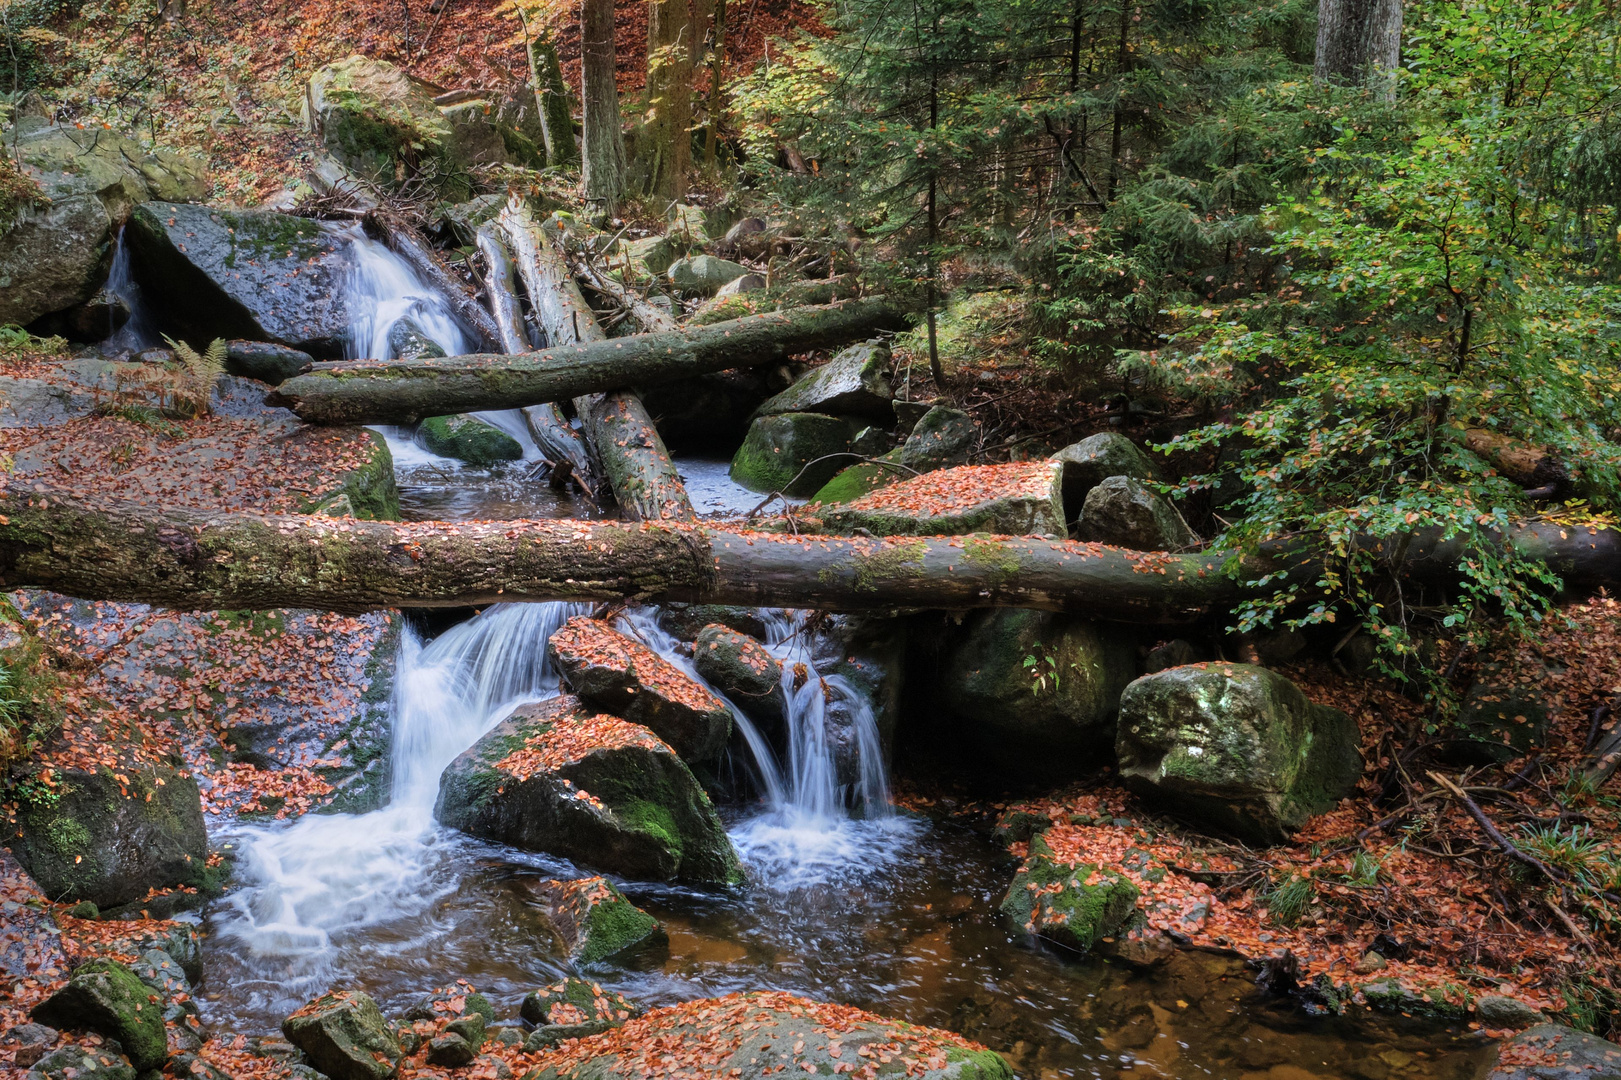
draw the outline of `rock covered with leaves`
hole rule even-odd
[[[929,407],[912,426],[901,445],[880,455],[872,461],[855,464],[843,469],[811,496],[811,501],[822,505],[851,502],[878,488],[903,481],[919,473],[966,464],[979,438],[979,427],[968,413],[942,405]]]
[[[282,1031],[314,1067],[333,1080],[381,1080],[394,1074],[403,1055],[398,1039],[372,998],[361,991],[334,991],[311,1001],[283,1021]]]
[[[861,530],[876,536],[978,534],[1063,536],[1066,532],[1064,508],[1060,485],[1061,469],[1050,461],[948,468],[891,484],[850,502],[821,508],[821,523],[828,532],[852,533]]]
[[[597,1035],[642,1015],[641,1006],[617,993],[604,990],[600,985],[579,979],[570,978],[527,994],[520,1005],[520,1017],[535,1027],[525,1044],[525,1050],[533,1051],[557,1045],[563,1041]]]
[[[565,956],[580,968],[588,968],[665,943],[668,937],[657,920],[633,904],[606,878],[597,876],[567,881],[550,880],[539,883],[533,891]]]
[[[782,664],[754,637],[718,624],[703,627],[693,643],[693,665],[698,674],[723,693],[751,718],[779,727],[787,721],[787,701],[782,685]]]

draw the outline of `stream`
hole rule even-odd
[[[1279,1080],[1466,1080],[1488,1052],[1468,1033],[1371,1013],[1342,1018],[1309,1016],[1292,1001],[1266,998],[1237,959],[1189,950],[1151,970],[1042,948],[1015,934],[996,911],[1015,870],[1011,860],[988,836],[897,812],[889,803],[889,778],[870,711],[849,684],[830,676],[792,688],[787,746],[775,752],[738,713],[759,802],[723,808],[723,818],[750,875],[750,885],[733,893],[620,881],[623,892],[665,924],[671,945],[632,967],[592,973],[597,982],[651,1005],[750,989],[780,989],[866,1008],[888,1017],[952,1029],[1006,1053],[1022,1077],[1224,1077]],[[562,603],[494,606],[428,640],[411,623],[403,634],[395,679],[391,801],[366,815],[310,815],[292,822],[234,824],[217,837],[237,852],[235,887],[204,912],[204,981],[197,994],[205,1019],[219,1030],[269,1035],[292,1010],[328,988],[361,988],[395,1013],[432,988],[465,978],[493,999],[499,1016],[513,1016],[523,993],[567,974],[532,890],[539,880],[588,874],[567,862],[478,840],[436,825],[432,812],[441,770],[516,705],[559,692],[544,646],[553,629],[584,608]],[[482,415],[526,445],[525,460],[483,470],[430,454],[407,429],[385,429],[408,519],[600,517],[598,510],[533,478],[539,457],[517,411]],[[392,322],[407,315],[449,352],[467,352],[468,340],[443,303],[385,248],[355,239],[353,354],[383,356]],[[679,460],[699,513],[746,513],[760,498],[730,483],[724,461]],[[830,696],[843,701],[859,746],[860,776],[841,786],[823,723]],[[764,612],[770,650],[781,659],[810,664],[813,650],[796,613]],[[689,672],[691,667],[646,608],[625,615],[618,626]]]

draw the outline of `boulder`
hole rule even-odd
[[[80,966],[64,986],[32,1010],[33,1020],[59,1029],[88,1030],[116,1040],[137,1072],[159,1068],[168,1057],[168,1043],[159,998],[127,967],[113,960],[97,959]]]
[[[223,209],[151,201],[134,208],[125,236],[136,276],[143,282],[143,294],[162,328],[173,336],[202,344],[216,338],[273,342],[324,358],[341,357],[350,322],[343,285],[348,266],[347,239],[340,231],[321,222],[268,211]]]
[[[858,422],[844,418],[805,412],[791,412],[756,417],[731,463],[730,475],[733,480],[751,490],[762,492],[778,491],[790,496],[807,496],[822,486],[848,462],[849,446],[858,428]]]
[[[138,140],[101,127],[28,125],[3,133],[7,152],[22,157],[23,173],[38,185],[41,202],[0,223],[0,324],[27,325],[48,314],[87,303],[100,291],[111,263],[115,236],[135,204],[154,198],[187,202],[206,198],[210,186],[204,162],[163,151],[145,149]]]
[[[757,217],[747,217],[738,221],[727,231],[717,247],[718,252],[730,258],[760,259],[769,254],[776,238],[765,220]]]
[[[693,642],[704,629],[711,625],[719,625],[760,640],[766,640],[768,631],[759,609],[732,605],[690,604],[676,602],[660,605],[658,612],[660,627],[680,641]]]
[[[733,279],[721,287],[715,294],[718,298],[740,295],[746,293],[764,291],[767,287],[767,279],[762,274],[749,272]]]
[[[1127,687],[1121,699],[1116,749],[1121,777],[1148,800],[1198,822],[1220,828],[1251,842],[1277,843],[1313,815],[1327,810],[1354,788],[1362,771],[1357,725],[1344,712],[1311,703],[1289,679],[1258,666],[1226,663],[1203,663],[1174,668],[1140,678]]]
[[[888,423],[893,423],[892,391],[889,379],[891,357],[888,345],[879,340],[846,348],[825,364],[808,371],[788,388],[762,404],[757,411],[757,417],[794,413],[818,413],[842,416],[859,416]]]
[[[190,774],[174,766],[129,760],[114,766],[60,769],[54,773],[56,800],[21,801],[8,843],[18,860],[46,894],[60,901],[89,900],[104,910],[137,901],[150,891],[204,882],[207,842],[198,784]]]
[[[642,1014],[642,1007],[617,993],[604,990],[596,984],[571,978],[525,995],[520,1006],[520,1018],[535,1026],[525,1046],[525,1051],[531,1053],[556,1045],[566,1039],[581,1038],[602,1033]]]
[[[681,256],[682,248],[676,241],[664,236],[650,236],[631,241],[623,245],[622,253],[632,278],[638,278],[644,275],[662,277]],[[618,259],[612,261],[617,265]]]
[[[671,285],[680,292],[710,296],[716,295],[727,285],[744,277],[748,272],[747,268],[735,262],[708,255],[697,255],[677,260],[668,267],[666,275]]]
[[[1122,476],[1142,481],[1158,480],[1157,470],[1151,459],[1130,439],[1115,433],[1099,433],[1065,448],[1052,456],[1053,460],[1061,463],[1064,471],[1064,496],[1066,504],[1079,511],[1091,489],[1110,477]]]
[[[1024,609],[990,609],[967,615],[961,640],[947,652],[938,683],[940,705],[955,720],[963,742],[988,763],[1023,780],[1042,779],[1104,764],[1112,751],[1120,696],[1136,675],[1135,647],[1130,634],[1074,616]]]
[[[657,920],[633,904],[606,878],[599,876],[568,881],[554,880],[541,882],[533,891],[565,956],[579,968],[589,968],[667,943],[666,934]]]
[[[916,474],[966,463],[978,439],[978,427],[967,413],[943,406],[933,406],[915,421],[902,445],[883,454],[872,462],[863,462],[844,469],[812,496],[811,501],[822,505],[850,502],[878,488],[905,480]],[[901,405],[910,403],[896,403],[898,413]]]
[[[450,156],[456,166],[462,169],[502,165],[508,161],[507,138],[494,119],[490,103],[480,98],[440,107],[441,115],[450,126]]]
[[[565,682],[585,703],[648,729],[687,762],[710,761],[719,755],[731,733],[731,714],[726,704],[696,681],[645,646],[596,620],[577,615],[552,634],[547,646]]]
[[[577,698],[567,695],[519,708],[453,762],[442,775],[435,815],[445,824],[477,836],[569,858],[628,878],[683,881],[695,884],[730,885],[742,881],[741,867],[708,797],[677,754],[645,728],[608,715],[593,715]]]
[[[1510,673],[1495,665],[1488,665],[1480,680],[1471,685],[1461,704],[1451,740],[1442,748],[1448,759],[1460,763],[1503,763],[1523,755],[1542,743],[1548,733],[1549,717],[1544,681],[1520,681],[1509,677]]]
[[[782,992],[760,992],[693,1001],[654,1010],[605,1033],[567,1043],[545,1058],[528,1080],[638,1080],[649,1075],[669,1075],[673,1060],[690,1064],[692,1074],[746,1080],[805,1075],[891,1075],[933,1080],[1012,1080],[1012,1070],[999,1055],[952,1033],[888,1020],[849,1006],[813,1002]]]
[[[1120,932],[1136,912],[1139,891],[1131,881],[1115,870],[1093,864],[1073,864],[1059,860],[1039,834],[1030,840],[1028,857],[1015,878],[1001,906],[1002,913],[1028,933],[1039,935],[1079,952],[1087,952],[1102,939]]]
[[[457,1068],[471,1064],[477,1055],[477,1049],[463,1036],[454,1032],[447,1031],[430,1039],[426,1056],[428,1064],[445,1068]]]
[[[973,533],[1061,536],[1065,534],[1063,502],[1060,497],[1060,470],[1050,461],[977,466],[960,466],[928,473],[880,488],[851,502],[825,506],[820,513],[822,528],[827,532],[852,533],[861,530],[875,536],[968,534]]]
[[[106,1046],[92,1047],[71,1044],[55,1050],[36,1062],[25,1075],[25,1080],[135,1080],[136,1071],[125,1056]]]
[[[1495,994],[1481,996],[1475,1003],[1476,1017],[1484,1027],[1496,1029],[1512,1028],[1521,1029],[1545,1022],[1546,1018],[1541,1011],[1516,998]]]
[[[501,462],[521,460],[524,452],[522,445],[506,432],[476,417],[464,413],[427,418],[419,427],[419,433],[427,449],[440,456],[452,458],[477,467],[489,467]]]
[[[274,386],[300,373],[306,365],[313,363],[314,358],[305,352],[275,343],[240,340],[227,341],[226,369],[230,374],[259,381]]]
[[[1593,1035],[1555,1024],[1538,1024],[1499,1044],[1495,1056],[1481,1072],[1481,1080],[1568,1080],[1572,1077],[1580,1077],[1584,1080],[1621,1080],[1621,1046]]]
[[[403,1055],[396,1037],[372,998],[360,991],[334,991],[311,1001],[283,1021],[282,1032],[302,1052],[308,1063],[332,1080],[381,1080],[394,1074]]]
[[[782,730],[787,720],[787,703],[782,684],[782,664],[755,638],[720,625],[709,625],[699,633],[694,643],[693,664],[699,675],[721,692],[751,718],[773,730]]]
[[[193,1052],[202,1048],[204,1033],[197,1006],[193,998],[191,981],[176,959],[159,949],[147,949],[130,966],[130,971],[156,996],[152,1001],[167,1026],[167,1037],[174,1048]]]
[[[711,237],[702,208],[694,205],[677,203],[671,205],[667,215],[668,234],[689,247],[702,247],[710,242]]]
[[[1076,539],[1145,551],[1184,551],[1197,546],[1198,539],[1179,513],[1168,501],[1138,481],[1126,476],[1113,476],[1095,485],[1086,496],[1075,529]]]
[[[398,319],[390,328],[387,341],[391,355],[403,360],[445,357],[445,350],[435,341],[410,317]]]

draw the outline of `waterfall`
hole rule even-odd
[[[133,276],[129,252],[122,227],[116,240],[114,255],[104,291],[121,302],[130,315],[123,326],[115,329],[101,346],[103,355],[112,355],[122,352],[134,353],[164,344],[155,322],[143,299],[140,287]],[[117,318],[109,314],[110,321]]]
[[[384,245],[366,237],[356,230],[349,246],[349,270],[345,293],[351,316],[346,356],[351,359],[388,359],[394,356],[389,336],[399,321],[408,318],[449,356],[471,352],[471,341],[446,299],[422,281],[411,266]]]

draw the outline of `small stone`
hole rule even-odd
[[[1502,995],[1485,995],[1475,1003],[1477,1018],[1483,1026],[1498,1029],[1510,1028],[1519,1029],[1546,1022],[1546,1018],[1541,1011],[1517,999]]]
[[[96,904],[88,900],[83,900],[68,908],[64,913],[70,917],[87,920],[94,920],[99,918],[99,910]]]
[[[470,1064],[476,1056],[474,1049],[461,1035],[448,1032],[430,1039],[428,1046],[427,1059],[429,1064],[450,1068],[460,1067]]]
[[[32,1066],[47,1054],[58,1038],[58,1031],[46,1025],[35,1023],[25,1023],[13,1027],[0,1037],[0,1048],[9,1048],[13,1055],[15,1065],[22,1068]]]
[[[600,876],[569,881],[545,881],[535,887],[536,896],[541,901],[552,930],[569,959],[582,968],[590,968],[667,942],[667,936],[658,921],[626,899],[610,881]]]
[[[1353,969],[1356,974],[1363,975],[1371,974],[1383,969],[1388,966],[1385,958],[1376,951],[1368,951],[1360,959]]]

